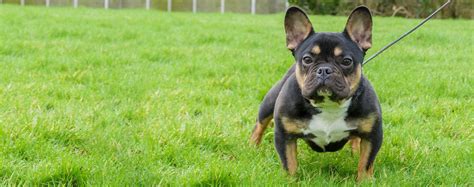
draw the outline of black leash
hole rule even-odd
[[[411,33],[417,29],[430,19],[441,10],[448,5],[451,1],[452,0],[449,0],[441,6],[430,15],[426,18],[420,23],[410,30],[404,34],[394,41],[385,46],[362,63],[362,65],[364,65],[368,63],[371,60],[380,54],[393,45]]]

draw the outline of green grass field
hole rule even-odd
[[[293,61],[285,46],[283,14],[265,15],[168,13],[153,11],[25,7],[0,5],[0,185],[12,184],[43,185],[63,184],[78,185],[246,185],[355,185],[358,156],[351,156],[349,145],[337,153],[315,153],[301,141],[298,156],[299,165],[297,177],[288,177],[282,169],[273,146],[273,130],[268,130],[261,147],[256,148],[247,144],[259,104],[267,90],[284,74]],[[375,180],[363,184],[415,186],[440,185],[474,186],[474,138],[474,57],[473,44],[474,22],[470,20],[434,20],[364,67],[364,73],[373,84],[379,96],[383,110],[385,139],[375,164]],[[421,21],[399,18],[386,18],[376,17],[374,21],[373,48],[369,51],[368,56]],[[310,16],[316,31],[342,31],[346,17]]]

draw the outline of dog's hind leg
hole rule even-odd
[[[256,124],[253,130],[251,137],[251,143],[258,145],[261,143],[262,136],[269,124],[273,118],[273,114],[275,103],[276,100],[281,89],[282,81],[281,81],[275,85],[265,96],[263,101],[260,106],[258,116],[256,120]]]
[[[256,120],[256,124],[252,132],[251,138],[250,140],[252,144],[259,145],[261,142],[262,136],[269,124],[273,118],[273,114],[276,101],[279,94],[284,84],[289,76],[294,73],[295,68],[294,64],[288,71],[283,78],[283,79],[273,86],[265,96],[259,108],[258,116]]]

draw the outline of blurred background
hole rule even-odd
[[[30,5],[41,6],[62,6],[85,7],[120,9],[123,8],[138,8],[167,11],[213,12],[221,12],[263,14],[277,13],[282,12],[290,5],[297,5],[305,9],[312,14],[339,15],[346,15],[356,6],[362,4],[369,6],[375,15],[382,16],[394,16],[410,18],[420,18],[425,17],[446,1],[444,0],[342,0],[0,0],[1,4],[16,4],[24,6]],[[474,19],[474,14],[473,8],[474,0],[454,0],[450,6],[437,15],[437,18],[455,18]]]
[[[425,18],[440,6],[446,2],[446,0],[356,0],[289,0],[290,4],[294,4],[303,7],[314,14],[345,15],[349,14],[353,7],[362,4],[368,6],[371,10],[373,14],[381,16],[398,16],[410,18]],[[451,4],[438,14],[437,13],[437,18],[461,18],[474,19],[474,13],[473,8],[474,0],[452,0]]]

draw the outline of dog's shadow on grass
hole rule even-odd
[[[293,177],[289,177],[292,182],[306,181],[314,179],[323,179],[332,181],[337,183],[345,181],[350,182],[355,181],[357,174],[357,168],[359,156],[359,153],[351,153],[351,149],[348,143],[343,149],[336,152],[319,153],[312,150],[303,142],[299,140],[298,145],[298,154],[297,158],[298,162],[298,169],[297,174]],[[273,132],[267,132],[263,139],[262,144],[274,144],[273,139]]]
[[[355,181],[357,174],[357,167],[359,156],[357,152],[352,156],[349,146],[345,146],[342,150],[336,152],[322,153],[318,153],[311,150],[303,146],[299,146],[300,152],[298,159],[299,163],[297,175],[295,177],[295,181],[305,181],[313,179],[322,179],[338,183],[346,181],[346,182]]]

